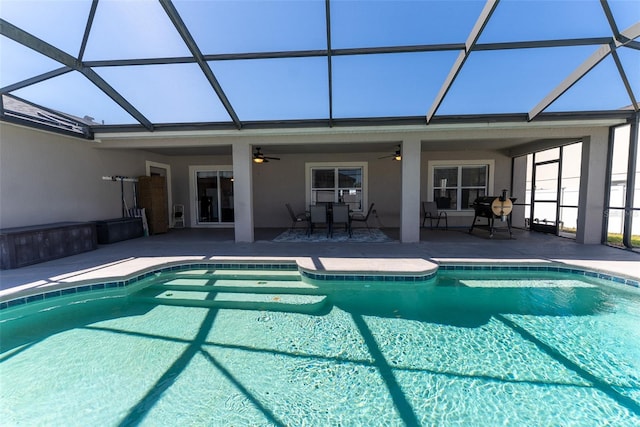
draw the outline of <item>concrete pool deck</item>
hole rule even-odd
[[[334,272],[417,273],[433,270],[440,263],[545,263],[554,262],[632,279],[640,281],[640,253],[601,245],[581,245],[570,239],[515,229],[513,240],[500,234],[489,240],[487,231],[479,230],[470,235],[466,229],[444,231],[423,229],[420,243],[399,244],[397,228],[382,230],[395,241],[380,243],[319,242],[272,242],[284,229],[255,229],[255,243],[235,243],[233,229],[172,229],[167,233],[99,246],[97,250],[17,269],[0,271],[0,299],[5,300],[37,290],[54,289],[75,284],[121,279],[169,263],[206,261],[273,262],[293,262],[310,271]]]

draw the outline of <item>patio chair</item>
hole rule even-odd
[[[285,205],[290,215],[292,221],[291,230],[293,230],[298,223],[307,223],[308,226],[308,215],[306,212],[297,214],[294,212],[290,204],[286,203]]]
[[[331,232],[331,225],[328,219],[328,215],[327,206],[323,204],[319,205],[314,205],[310,206],[310,213],[308,221],[307,235],[310,236],[313,232],[314,228],[318,225],[325,225],[327,229],[327,236],[329,236]]]
[[[441,219],[444,219],[445,225],[445,230],[448,230],[448,224],[447,213],[442,211],[438,210],[437,204],[434,200],[433,202],[422,202],[423,219],[422,223],[422,227],[425,227],[425,223],[428,218],[430,222],[430,229],[433,229],[433,221],[436,220],[436,228],[438,228]]]
[[[349,238],[352,234],[351,227],[351,219],[349,213],[349,206],[346,204],[334,204],[332,211],[332,220],[331,235],[333,235],[333,231],[336,224],[344,224],[345,229],[348,233]]]
[[[173,219],[174,225],[173,223],[174,228],[179,228],[177,227],[183,228],[185,227],[184,216],[184,205],[180,204],[174,204],[173,207]]]
[[[351,214],[351,222],[364,222],[367,228],[369,229],[368,219],[372,212],[374,207],[374,203],[371,203],[367,212],[366,215],[361,212],[355,212]]]

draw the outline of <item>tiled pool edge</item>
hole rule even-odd
[[[437,268],[432,271],[423,273],[408,273],[404,274],[394,273],[371,273],[355,272],[323,273],[314,273],[303,269],[299,269],[302,276],[311,280],[324,281],[368,281],[391,282],[419,282],[431,280],[433,278],[437,275]]]
[[[580,267],[565,266],[558,263],[540,264],[501,264],[440,262],[434,270],[421,273],[376,273],[350,272],[346,273],[320,272],[311,272],[300,267],[297,263],[293,262],[265,262],[211,262],[187,263],[183,262],[159,268],[152,268],[121,280],[116,280],[98,283],[83,283],[78,285],[21,296],[0,302],[0,311],[57,297],[81,294],[91,291],[125,290],[132,285],[146,278],[165,272],[190,270],[199,268],[229,270],[285,270],[289,271],[298,270],[302,276],[312,280],[325,281],[368,281],[391,282],[417,282],[428,281],[434,278],[439,271],[472,271],[553,272],[570,274],[599,279],[640,289],[640,281],[603,272],[591,270]]]
[[[515,264],[511,265],[503,264],[476,264],[440,263],[438,271],[487,271],[536,272],[553,272],[577,275],[592,278],[600,279],[612,282],[618,284],[626,285],[640,289],[640,281],[627,277],[618,276],[608,273],[580,267],[565,266],[558,263],[550,263],[545,265],[535,264],[531,265]]]
[[[297,263],[293,262],[256,263],[240,262],[236,263],[228,262],[205,262],[191,263],[182,261],[177,263],[172,263],[163,267],[153,267],[144,270],[138,273],[119,280],[111,280],[107,282],[93,283],[84,283],[53,290],[49,290],[38,293],[21,296],[4,301],[0,301],[0,311],[11,308],[62,296],[76,295],[90,291],[105,290],[124,290],[144,279],[154,276],[161,273],[182,271],[201,268],[211,269],[236,270],[261,270],[294,271],[298,269]]]

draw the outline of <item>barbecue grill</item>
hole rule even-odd
[[[493,237],[495,231],[497,231],[495,224],[496,219],[506,223],[510,238],[512,237],[511,222],[511,214],[513,207],[513,203],[518,199],[514,198],[507,198],[506,193],[504,189],[501,196],[483,196],[476,198],[472,205],[475,211],[475,215],[469,233],[473,231],[474,227],[484,228],[488,229],[490,238]],[[487,218],[487,225],[476,225],[477,218]]]

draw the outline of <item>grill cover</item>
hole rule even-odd
[[[485,217],[485,218],[500,217],[506,216],[510,214],[513,208],[513,202],[517,199],[497,196],[480,196],[471,204],[475,211],[476,216]]]
[[[495,218],[507,223],[507,227],[510,237],[512,237],[511,224],[511,220],[510,215],[513,209],[513,203],[518,199],[514,198],[506,198],[506,190],[503,189],[502,196],[483,196],[476,198],[476,200],[471,204],[475,211],[475,216],[469,231],[470,234],[476,226],[476,220],[480,217],[487,218],[487,225],[478,227],[487,228],[490,234],[489,237],[493,237],[494,231],[496,231],[495,224]]]

